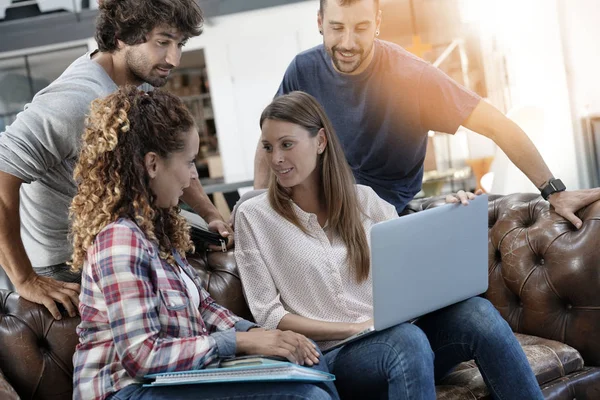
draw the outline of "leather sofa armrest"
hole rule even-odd
[[[512,194],[514,195],[491,197],[489,204],[489,287],[486,297],[492,302],[515,331],[567,343],[579,351],[588,365],[600,365],[600,343],[597,339],[600,328],[600,283],[598,272],[600,256],[600,200],[578,211],[578,217],[582,219],[584,225],[578,230],[569,222],[555,212],[539,194]]]
[[[568,221],[556,213],[538,193],[520,193],[505,196],[489,195],[488,225],[489,229],[489,288],[484,296],[490,300],[509,323],[514,331],[567,343],[579,351],[588,365],[600,366],[600,342],[596,338],[600,329],[600,281],[598,274],[600,255],[600,200],[578,211],[578,216],[583,222],[582,228],[578,230]],[[408,214],[443,205],[445,196],[437,196],[432,198],[416,199],[408,204],[403,214]]]
[[[583,222],[582,228],[578,230],[568,221],[556,213],[540,195],[519,193],[505,196],[490,195],[488,216],[489,236],[489,288],[485,295],[509,323],[514,331],[567,343],[578,350],[582,355],[587,365],[600,366],[600,341],[596,340],[600,327],[600,281],[598,274],[600,255],[600,200],[578,211],[578,216]],[[413,200],[407,207],[405,214],[416,212],[444,204],[444,195],[431,198]]]
[[[66,399],[72,397],[72,377],[73,369],[72,358],[78,339],[76,327],[80,321],[79,316],[73,317],[63,314],[62,320],[56,321],[44,306],[27,301],[14,292],[0,290],[0,367],[6,379],[22,399]],[[0,395],[1,400],[6,398]]]

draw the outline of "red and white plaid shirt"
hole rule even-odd
[[[246,330],[255,325],[236,316],[215,302],[202,287],[197,273],[185,260],[176,255],[179,267],[171,265],[159,258],[157,245],[151,242],[133,221],[121,219],[106,226],[97,236],[94,243],[89,249],[83,272],[79,308],[81,322],[77,329],[79,340],[74,357],[74,399],[102,399],[133,383],[141,383],[145,374],[198,369],[218,359],[235,355],[235,330]],[[200,293],[200,308],[196,309],[181,274],[182,270],[192,278]]]

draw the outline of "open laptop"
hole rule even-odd
[[[376,224],[370,229],[374,326],[339,342],[325,352],[359,339],[376,331],[380,331],[485,292],[488,286],[488,195],[479,195],[466,206],[459,204],[449,204]]]

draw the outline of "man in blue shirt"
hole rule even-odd
[[[563,183],[554,177],[530,139],[517,125],[474,93],[457,84],[438,69],[411,54],[399,46],[378,39],[381,17],[378,0],[321,0],[317,23],[323,38],[323,44],[298,54],[288,67],[277,95],[299,90],[309,93],[318,99],[327,112],[341,141],[346,156],[358,183],[370,186],[384,199],[394,205],[400,214],[421,188],[428,130],[453,133],[462,125],[493,140],[542,192],[557,212],[579,228],[582,222],[574,213],[582,207],[600,198],[600,189],[566,192]],[[255,162],[255,188],[264,188],[267,184],[268,168],[259,142]],[[461,201],[467,197],[461,193]]]

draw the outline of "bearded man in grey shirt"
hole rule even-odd
[[[80,276],[71,272],[67,262],[71,259],[72,247],[68,237],[68,209],[77,189],[73,176],[73,169],[79,153],[80,140],[90,104],[94,99],[106,96],[122,85],[132,84],[138,86],[159,87],[165,84],[171,69],[179,64],[183,46],[188,38],[200,34],[203,20],[201,11],[195,0],[103,0],[100,4],[95,36],[99,50],[84,55],[72,63],[59,78],[38,93],[18,116],[15,122],[0,133],[0,264],[5,272],[4,287],[12,284],[21,297],[46,306],[56,319],[62,318],[56,302],[61,303],[72,317],[77,311]],[[198,179],[189,186],[181,198],[209,223],[209,229],[228,237],[231,230],[206,195]]]

